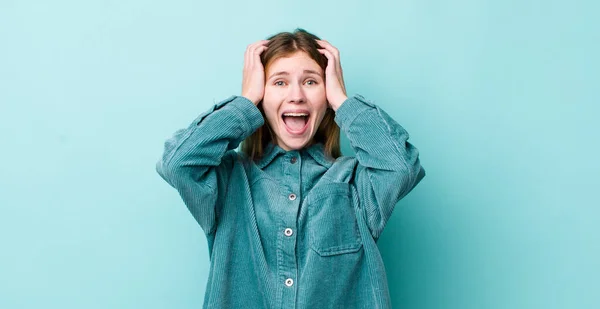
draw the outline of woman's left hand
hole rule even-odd
[[[343,74],[341,66],[339,50],[333,46],[328,42],[324,40],[316,40],[319,45],[324,48],[317,50],[327,57],[328,61],[325,73],[326,77],[326,83],[325,87],[327,99],[331,108],[336,112],[339,107],[347,98],[346,91],[343,78]]]

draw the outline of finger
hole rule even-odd
[[[335,60],[334,56],[329,50],[325,49],[318,49],[318,51],[325,55],[328,60],[328,63],[326,67],[326,72],[329,74],[331,74],[335,72]]]
[[[266,46],[266,44],[270,41],[268,40],[260,40],[258,41],[248,45],[247,46],[245,54],[245,63],[250,64],[254,53],[255,49],[260,46]]]
[[[339,50],[327,41],[325,40],[316,40],[319,44],[319,45],[323,46],[325,50],[329,51],[332,55],[334,59],[333,61],[335,65],[335,70],[336,76],[337,76],[344,93],[346,93],[345,83],[343,77],[343,70],[341,66],[341,61],[340,54]]]
[[[318,44],[319,42],[324,48],[332,53],[335,59],[334,64],[335,62],[336,71],[340,74],[342,74],[341,61],[340,54],[339,50],[332,45],[328,42],[324,40],[317,40]]]
[[[250,68],[251,69],[255,67],[256,63],[256,53],[265,45],[262,45],[262,41],[260,41],[249,45],[247,50],[248,68]]]
[[[256,42],[252,44],[251,45],[253,50],[254,50],[259,47],[265,46],[267,45],[269,41],[267,40],[261,40]]]
[[[251,56],[255,61],[257,57],[260,61],[260,55],[263,51],[267,49],[268,47],[269,40],[260,40],[251,45],[253,45],[251,53],[253,54]]]
[[[253,59],[253,66],[257,66],[262,68],[262,64],[260,56],[261,56],[262,52],[263,52],[269,47],[265,46],[259,46],[254,50]]]
[[[318,40],[316,41],[326,49],[330,51],[335,56],[339,59],[340,52],[339,51],[337,48],[327,41],[325,40]]]
[[[334,55],[337,58],[339,58],[339,53],[340,55],[339,49],[338,49],[329,42],[324,40],[325,41],[323,41],[328,48]]]
[[[245,51],[244,56],[244,69],[248,68],[250,64],[249,53],[251,45],[248,45]]]
[[[252,66],[253,62],[252,57],[253,59],[253,53],[256,43],[248,44],[245,52],[245,66],[243,66],[247,69],[250,69]]]
[[[335,74],[342,89],[345,94],[346,92],[345,83],[343,79],[343,74],[341,70],[341,65],[338,60],[340,60],[335,58],[335,56],[330,50],[326,49],[317,49],[324,54],[325,54],[328,59],[328,64],[326,70],[330,74]],[[330,68],[331,63],[335,64]]]
[[[259,55],[265,50],[269,47],[264,45],[259,45],[261,46],[257,46],[254,50],[254,52],[253,50],[254,55]]]
[[[346,94],[346,91],[343,79],[340,73],[336,71],[335,61],[335,57],[329,50],[323,49],[318,49],[319,51],[325,55],[328,59],[328,64],[326,68],[326,77],[327,75],[330,77],[327,77],[330,82],[333,82],[332,78],[337,76],[337,81],[338,85],[342,88],[343,93]],[[333,65],[331,64],[334,63]]]

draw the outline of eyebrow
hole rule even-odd
[[[281,72],[277,72],[268,77],[268,81],[269,80],[274,77],[277,76],[285,75],[289,75],[289,73],[285,71],[279,71]],[[303,73],[308,74],[313,74],[321,76],[319,75],[322,75],[318,72],[314,70],[304,70]]]

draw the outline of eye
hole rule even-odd
[[[285,82],[281,81],[276,81],[274,84],[274,85],[279,86],[283,86],[284,84],[283,83]]]
[[[315,85],[318,83],[314,80],[310,80],[306,82],[311,84],[308,85]]]

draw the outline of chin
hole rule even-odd
[[[280,139],[279,146],[287,150],[299,150],[305,147],[310,144],[312,138],[308,139]]]

